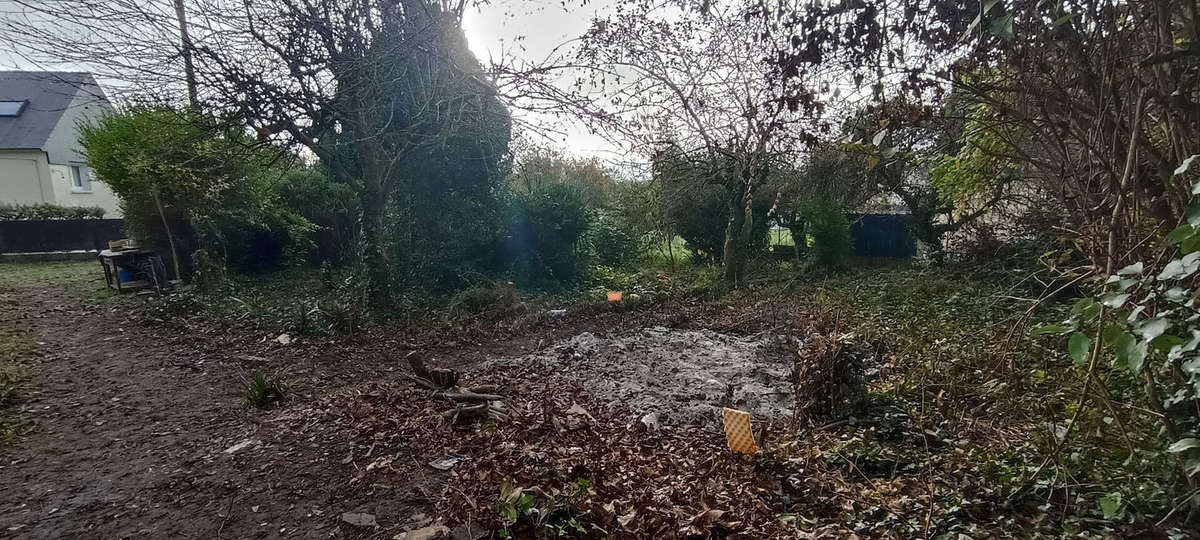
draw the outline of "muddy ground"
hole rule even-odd
[[[482,369],[504,364],[531,365],[546,373],[574,380],[613,409],[623,409],[652,425],[717,425],[721,408],[727,406],[746,411],[761,420],[790,417],[793,399],[791,375],[799,342],[796,338],[777,334],[741,336],[705,330],[685,330],[656,326],[621,332],[606,338],[586,331],[526,357],[494,359],[484,363]]]
[[[32,387],[20,409],[34,428],[0,452],[0,536],[18,538],[295,538],[361,537],[387,538],[417,526],[444,523],[464,538],[466,530],[495,529],[497,496],[504,481],[539,482],[541,493],[589,477],[596,508],[587,510],[589,519],[634,531],[662,531],[673,537],[708,533],[714,526],[755,536],[753,518],[723,519],[708,508],[738,494],[754,505],[754,464],[722,454],[722,437],[712,428],[715,408],[728,403],[765,415],[786,413],[788,360],[794,339],[772,337],[799,326],[800,317],[774,310],[713,310],[693,301],[634,311],[598,306],[570,311],[566,317],[483,317],[424,327],[385,327],[351,338],[280,343],[273,336],[196,317],[155,322],[139,306],[88,308],[56,285],[9,290],[20,306],[20,321],[38,342]],[[402,355],[415,349],[438,365],[463,369],[467,380],[499,383],[511,395],[512,419],[492,425],[450,425],[436,413],[447,407],[407,381]],[[292,398],[273,410],[259,411],[242,404],[240,382],[252,369],[284,369],[293,385]],[[448,473],[427,465],[449,452],[470,458]],[[663,428],[654,430],[639,420],[653,411]],[[686,479],[708,482],[701,494]]]

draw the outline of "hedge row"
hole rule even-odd
[[[102,219],[106,211],[99,207],[80,207],[64,206],[47,203],[25,204],[16,204],[0,203],[0,220],[56,220],[79,219]]]

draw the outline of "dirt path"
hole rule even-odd
[[[38,356],[33,360],[34,388],[21,407],[35,429],[0,452],[0,536],[27,538],[107,538],[130,537],[210,538],[359,536],[364,533],[340,523],[341,512],[360,510],[400,514],[421,507],[421,500],[409,500],[412,485],[350,488],[341,479],[343,465],[319,446],[273,434],[261,419],[273,414],[250,410],[241,405],[237,382],[246,362],[254,363],[270,346],[231,336],[184,335],[128,319],[120,309],[88,309],[55,286],[15,290],[25,324],[38,342]],[[247,440],[237,451],[227,451]]]
[[[405,388],[403,352],[417,349],[436,364],[463,368],[498,357],[518,357],[587,331],[603,338],[660,325],[688,325],[689,316],[705,317],[704,327],[721,326],[724,319],[709,320],[697,305],[672,305],[644,311],[582,310],[564,318],[469,320],[452,327],[380,327],[360,336],[331,340],[303,340],[286,346],[250,329],[192,317],[158,323],[125,307],[87,307],[59,285],[47,285],[0,292],[16,299],[22,322],[38,343],[32,388],[20,407],[35,429],[0,450],[0,538],[389,538],[412,527],[444,493],[447,476],[426,463],[456,448],[449,432],[415,435],[424,445],[389,439],[395,428],[363,438],[375,418],[364,416],[363,400],[379,400],[380,389]],[[262,412],[242,404],[240,380],[254,369],[285,369],[293,384],[292,397],[279,408]],[[361,527],[344,522],[345,512],[370,513],[378,525]],[[421,414],[411,403],[401,402],[387,412],[400,421]],[[748,319],[730,314],[726,327],[744,327]],[[370,473],[383,462],[388,474]]]

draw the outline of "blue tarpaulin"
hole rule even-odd
[[[908,214],[859,214],[847,216],[851,222],[851,232],[854,244],[854,255],[864,257],[911,258],[915,253],[915,243],[908,229]]]

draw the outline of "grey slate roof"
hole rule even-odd
[[[46,72],[0,71],[0,101],[17,100],[29,101],[20,115],[16,117],[0,117],[0,149],[42,149],[51,133],[78,92],[82,91],[103,100],[103,94],[91,74],[82,72]]]

